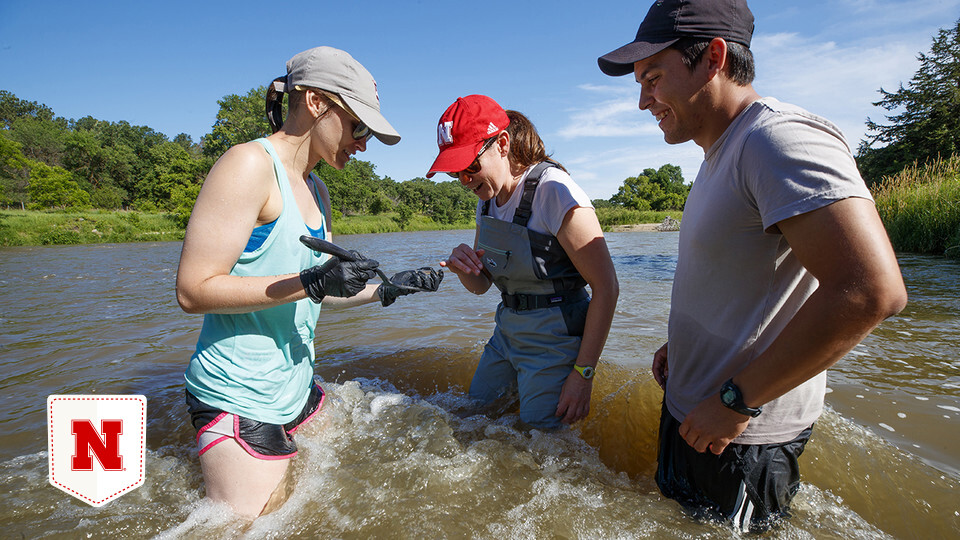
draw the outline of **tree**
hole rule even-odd
[[[36,163],[32,169],[29,182],[29,191],[32,202],[31,206],[38,209],[45,208],[83,207],[90,204],[90,195],[79,187],[78,183],[73,180],[70,172],[60,167],[51,167],[43,163]]]
[[[922,165],[940,157],[947,158],[960,151],[960,19],[948,28],[940,29],[928,54],[921,53],[917,58],[922,65],[905,88],[902,83],[896,92],[888,92],[881,88],[882,99],[872,104],[888,111],[900,111],[885,118],[891,123],[884,126],[867,118],[867,129],[875,133],[865,141],[861,141],[857,156],[857,162],[862,174],[870,186],[885,176],[894,175],[915,162]]]
[[[661,211],[666,210],[682,210],[689,192],[689,187],[684,182],[680,167],[667,163],[657,170],[651,168],[645,169],[641,175],[627,178],[619,189],[617,194],[611,197],[610,202],[629,208],[642,211],[651,210]]]
[[[17,119],[26,117],[49,121],[53,121],[54,115],[52,109],[44,105],[19,99],[13,94],[4,90],[0,90],[0,128],[4,128],[9,129],[14,121]]]
[[[228,95],[218,101],[220,108],[211,132],[203,137],[202,145],[204,155],[216,159],[232,146],[272,134],[265,111],[265,105],[266,85],[251,89],[247,94],[242,96],[234,94]]]
[[[643,211],[651,210],[651,201],[663,196],[662,188],[657,185],[650,182],[648,177],[641,175],[636,177],[628,177],[620,187],[617,194],[611,197],[611,201],[619,204],[627,208]]]
[[[157,148],[163,145],[171,145],[180,149],[181,145],[169,142],[164,135],[144,126],[133,126],[124,121],[114,123],[100,120],[88,116],[68,123],[72,131],[67,132],[62,166],[72,172],[80,185],[91,193],[93,203],[98,206],[101,202],[113,207],[117,195],[121,196],[121,205],[131,204],[135,198],[143,201],[144,193],[153,193],[152,183],[156,180],[155,167]],[[166,206],[154,199],[155,206]],[[169,196],[169,190],[165,190],[164,196]],[[187,152],[183,149],[178,155]]]
[[[7,133],[8,137],[22,144],[22,153],[29,159],[45,163],[51,166],[57,166],[62,165],[62,159],[67,133],[63,126],[51,120],[29,116],[14,119]]]
[[[666,164],[657,170],[650,168],[644,170],[643,175],[648,177],[650,181],[660,186],[664,193],[682,195],[684,199],[690,188],[684,182],[681,167],[670,164]]]
[[[401,230],[405,230],[412,218],[413,214],[413,210],[405,204],[401,203],[396,206],[398,215],[392,218],[398,225]]]
[[[340,210],[343,215],[367,213],[370,208],[370,204],[377,198],[377,194],[382,191],[381,181],[375,173],[375,167],[372,163],[357,159],[351,159],[342,170],[337,170],[321,160],[314,172],[324,181],[328,188],[332,206]]]
[[[25,157],[22,153],[20,144],[7,138],[0,131],[0,204],[4,205],[19,204],[22,208],[29,200],[29,194],[28,190],[30,170],[35,163]]]
[[[176,185],[171,190],[171,205],[173,209],[174,217],[180,227],[185,229],[189,220],[192,210],[200,191],[200,184],[192,185]]]
[[[142,179],[135,186],[134,199],[138,201],[149,201],[159,208],[173,211],[187,203],[192,209],[192,201],[184,203],[183,196],[174,197],[178,188],[185,188],[199,185],[206,171],[203,167],[204,162],[193,159],[182,146],[174,142],[166,141],[151,148],[146,157],[149,165],[144,172]],[[190,190],[178,193],[193,193]],[[193,195],[194,201],[197,195]]]
[[[431,206],[428,210],[428,215],[435,221],[445,224],[452,224],[457,222],[472,221],[475,215],[477,199],[472,193],[464,189],[459,180],[451,180],[443,182],[436,183],[436,193]]]

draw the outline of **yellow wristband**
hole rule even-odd
[[[592,379],[596,371],[594,367],[588,366],[580,366],[575,364],[574,368],[583,378],[588,380]]]

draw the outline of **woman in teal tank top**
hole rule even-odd
[[[375,81],[368,71],[347,53],[325,46],[299,53],[287,63],[287,75],[274,80],[268,93],[268,108],[278,112],[277,95],[289,94],[288,116],[280,127],[280,114],[270,114],[275,133],[266,138],[232,147],[214,164],[203,185],[187,227],[177,278],[177,298],[184,312],[205,314],[198,345],[186,372],[187,400],[200,443],[200,458],[207,496],[230,504],[241,515],[254,517],[264,512],[297,449],[289,435],[321,406],[322,392],[313,381],[314,354],[313,341],[321,301],[353,306],[381,299],[376,285],[365,283],[375,275],[376,260],[348,262],[318,254],[298,242],[301,234],[331,239],[330,201],[326,186],[311,172],[321,159],[340,170],[356,152],[363,152],[371,135],[391,146],[401,137],[380,113]]]

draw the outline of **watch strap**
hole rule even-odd
[[[588,366],[581,366],[575,364],[574,368],[583,378],[588,380],[592,379],[595,374],[596,370],[594,367]]]
[[[735,384],[731,378],[724,382],[720,391],[721,402],[728,408],[745,416],[756,417],[760,415],[762,411],[762,407],[749,407],[744,403],[742,393],[738,386]]]

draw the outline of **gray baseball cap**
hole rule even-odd
[[[393,145],[399,142],[401,137],[380,112],[380,105],[376,82],[370,73],[347,52],[331,47],[321,46],[304,51],[292,57],[286,64],[287,72],[285,84],[279,81],[274,83],[277,90],[281,92],[290,92],[296,85],[321,89],[337,95],[375,135],[378,140],[388,145]]]

